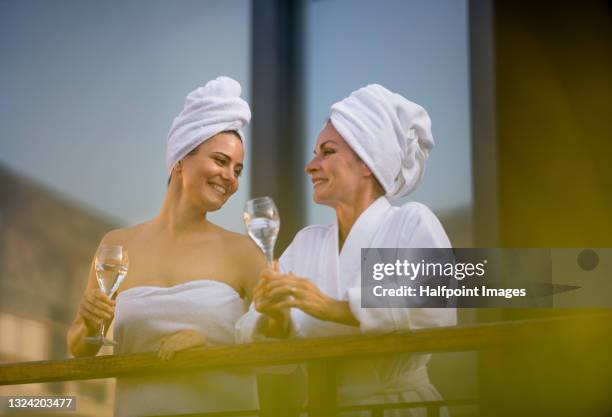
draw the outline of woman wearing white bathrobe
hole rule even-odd
[[[166,195],[159,215],[139,225],[110,232],[101,240],[103,244],[123,245],[128,250],[130,263],[127,276],[119,288],[115,303],[98,290],[94,269],[90,271],[87,287],[78,313],[67,335],[69,348],[75,356],[95,355],[100,347],[83,342],[85,337],[96,334],[102,320],[108,325],[114,317],[115,354],[157,351],[160,358],[170,361],[176,352],[199,346],[215,346],[235,343],[234,324],[246,312],[244,299],[249,298],[260,271],[265,267],[265,258],[253,242],[245,236],[224,230],[207,220],[206,213],[220,209],[237,188],[243,161],[243,137],[241,130],[251,117],[249,105],[240,97],[241,87],[235,80],[221,76],[188,94],[183,111],[175,118],[167,139],[166,162],[169,180]],[[115,416],[122,417],[209,412],[257,408],[255,378],[250,371],[197,371],[171,375],[116,378]]]
[[[416,187],[423,173],[425,161],[433,145],[430,119],[422,107],[378,85],[370,85],[352,93],[348,98],[332,106],[329,120],[317,139],[314,157],[305,168],[313,183],[314,202],[335,208],[337,222],[329,225],[313,225],[301,230],[279,260],[279,271],[265,270],[253,293],[254,303],[249,312],[237,324],[238,341],[247,342],[263,337],[295,337],[302,338],[390,332],[394,330],[456,325],[455,309],[409,308],[361,308],[360,275],[360,248],[430,248],[450,247],[449,241],[439,221],[427,207],[418,203],[408,203],[399,208],[391,206],[388,200],[406,195]],[[343,361],[337,364],[338,397],[340,404],[358,404],[437,400],[442,398],[429,381],[426,366],[431,355],[404,354],[371,359],[355,359]],[[386,411],[385,416],[425,416],[424,409]]]

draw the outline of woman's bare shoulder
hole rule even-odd
[[[120,245],[126,245],[134,241],[137,237],[141,235],[151,228],[151,221],[148,221],[132,226],[121,228],[113,229],[106,233],[102,239],[101,244]]]
[[[224,242],[229,248],[239,250],[250,250],[251,244],[256,247],[256,246],[252,240],[246,236],[242,234],[234,232],[224,229],[222,229],[221,235]]]
[[[253,260],[255,262],[261,260],[266,261],[260,248],[256,245],[252,239],[245,235],[227,230],[224,230],[224,235],[223,237],[224,243],[230,252],[235,255],[240,257],[243,261]]]
[[[236,270],[241,281],[240,285],[250,297],[251,291],[258,279],[260,273],[267,265],[266,259],[262,251],[251,238],[242,234],[227,231],[225,238],[225,244],[229,255],[232,259],[236,259],[235,266]]]

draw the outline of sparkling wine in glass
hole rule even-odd
[[[270,265],[272,265],[274,257],[274,247],[280,228],[280,220],[277,208],[271,197],[260,197],[247,201],[243,215],[244,220],[248,234],[263,251]]]
[[[121,246],[115,245],[101,245],[96,254],[95,263],[95,271],[97,280],[101,291],[111,298],[127,274],[129,264],[128,255],[126,249]],[[87,343],[97,344],[103,346],[111,346],[117,343],[104,337],[105,329],[105,324],[103,321],[98,335],[93,337],[85,337]]]

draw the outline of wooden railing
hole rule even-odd
[[[595,315],[575,315],[566,317],[504,322],[445,328],[426,329],[375,336],[355,336],[259,343],[185,351],[178,354],[170,361],[162,361],[153,353],[146,353],[121,356],[104,356],[0,365],[0,385],[9,385],[116,377],[232,367],[259,366],[293,363],[306,363],[308,367],[308,407],[303,408],[313,416],[327,416],[342,411],[367,409],[373,412],[373,416],[382,415],[383,409],[421,407],[430,410],[429,415],[437,415],[440,406],[469,403],[464,400],[434,402],[340,407],[336,406],[333,372],[334,359],[413,352],[446,352],[472,351],[517,345],[544,346],[561,341],[566,337],[566,329],[575,327],[588,320],[590,334],[609,341],[612,334],[612,312]],[[257,409],[251,411],[197,414],[211,416],[258,415]]]

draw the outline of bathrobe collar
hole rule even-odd
[[[381,196],[370,205],[359,217],[351,229],[339,254],[339,274],[340,292],[344,293],[348,287],[359,286],[361,257],[361,249],[371,247],[371,245],[376,233],[387,218],[391,205],[386,197]],[[338,253],[339,244],[338,239],[338,225],[337,220],[333,231],[335,242],[335,253]]]

